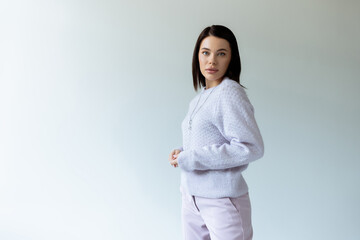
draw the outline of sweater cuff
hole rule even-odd
[[[178,166],[182,169],[186,171],[189,171],[190,170],[189,157],[188,158],[189,154],[189,151],[181,151],[178,156],[177,161],[178,159]]]

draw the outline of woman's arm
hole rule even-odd
[[[237,87],[230,85],[223,89],[214,111],[214,124],[222,135],[227,141],[222,144],[215,144],[195,149],[183,151],[179,154],[177,159],[180,167],[186,171],[201,170],[218,170],[236,167],[247,164],[262,157],[264,153],[264,147],[262,138],[254,116],[254,110],[244,90],[241,86]]]

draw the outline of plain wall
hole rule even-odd
[[[181,239],[179,169],[171,167],[167,159],[171,150],[182,144],[180,124],[186,114],[189,102],[196,94],[192,87],[191,62],[193,48],[199,33],[207,26],[219,23],[230,28],[237,37],[243,66],[241,79],[255,108],[255,114],[265,142],[265,156],[250,165],[244,175],[249,185],[253,211],[254,239],[279,240],[328,239],[360,239],[360,161],[360,93],[360,27],[360,1],[287,1],[283,0],[221,1],[205,0],[193,1],[102,1],[98,0],[86,1],[28,1],[0,1],[0,240],[95,239]]]

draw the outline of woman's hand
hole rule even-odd
[[[178,149],[175,149],[170,153],[169,157],[169,161],[172,166],[177,167],[178,167],[178,163],[177,158],[180,152],[182,152]]]

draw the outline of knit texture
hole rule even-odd
[[[247,168],[249,163],[262,157],[264,152],[264,147],[262,138],[254,116],[254,109],[250,102],[244,89],[236,82],[228,78],[224,78],[222,82],[215,87],[208,89],[202,89],[200,93],[190,102],[188,113],[182,123],[183,145],[180,149],[181,151],[178,157],[178,164],[181,170],[181,183],[182,189],[186,191],[191,195],[209,198],[238,197],[244,194],[248,191],[248,187],[241,173]],[[189,121],[192,114],[192,118],[191,131],[189,128]]]

